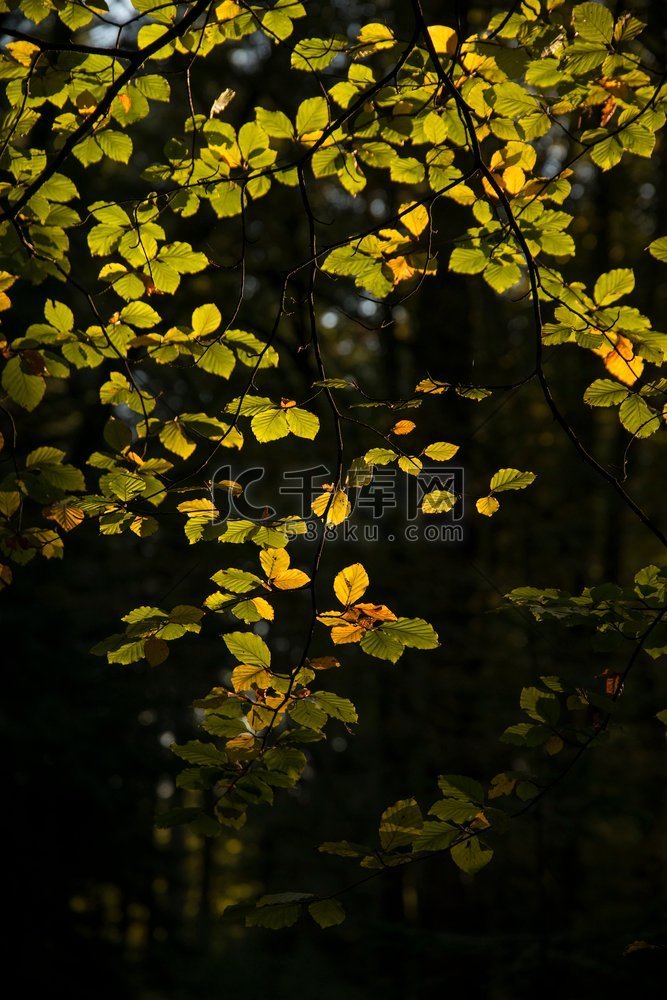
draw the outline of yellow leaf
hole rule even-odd
[[[340,644],[358,642],[364,635],[366,630],[362,627],[353,623],[342,623],[332,628],[331,637],[334,644]]]
[[[419,458],[412,456],[401,456],[398,461],[398,465],[401,470],[410,475],[419,475],[422,468],[422,463]]]
[[[271,582],[277,589],[284,590],[296,589],[307,585],[310,581],[309,576],[303,571],[296,569],[289,569],[272,578]]]
[[[290,556],[284,548],[278,549],[269,548],[260,552],[260,564],[268,579],[271,579],[277,575],[284,572],[288,569],[290,562]]]
[[[123,93],[118,96],[118,100],[126,114],[130,112],[131,106],[131,99],[128,93]]]
[[[429,35],[436,51],[439,55],[445,55],[452,56],[455,54],[458,40],[457,33],[452,28],[441,25],[433,25],[428,28]]]
[[[413,236],[417,237],[421,234],[428,224],[429,220],[428,210],[422,205],[417,205],[409,211],[405,210],[410,207],[407,204],[400,207],[399,213],[401,216],[401,222],[405,227]]]
[[[6,47],[16,61],[22,65],[28,67],[30,66],[34,54],[40,51],[39,47],[31,42],[23,41],[18,41],[7,44]]]
[[[217,6],[215,12],[217,20],[222,21],[230,20],[239,16],[243,13],[243,9],[236,3],[231,0],[223,0],[223,2]]]
[[[250,602],[254,605],[258,612],[265,620],[272,621],[274,620],[275,615],[273,607],[263,597],[250,598]]]
[[[229,740],[225,745],[225,750],[232,759],[246,759],[255,756],[258,751],[259,741],[250,733],[237,736]]]
[[[497,499],[494,496],[491,495],[478,499],[476,503],[476,509],[481,514],[490,517],[498,510],[500,505]]]
[[[197,515],[210,514],[211,516],[219,514],[217,509],[209,499],[205,498],[197,498],[199,499],[185,501],[177,505],[177,510],[190,515]]]
[[[332,626],[337,624],[343,620],[343,612],[335,611],[321,612],[317,617],[317,620],[328,626]]]
[[[405,419],[396,422],[390,431],[391,434],[398,435],[406,435],[410,433],[415,429],[416,425],[413,421]]]
[[[337,490],[333,496],[333,501],[331,498],[331,494],[326,492],[318,496],[314,501],[312,507],[313,512],[320,517],[324,517],[327,507],[331,501],[328,512],[326,515],[326,523],[332,525],[340,524],[348,517],[351,512],[351,505],[346,493],[341,490]]]
[[[254,686],[261,689],[269,687],[271,683],[271,677],[267,670],[260,666],[244,664],[242,664],[233,669],[231,680],[235,691],[249,690]]]
[[[301,570],[289,569],[290,560],[288,552],[284,549],[267,549],[260,553],[260,562],[265,573],[270,582],[278,589],[285,590],[294,589],[304,586],[310,582],[308,575]]]
[[[503,174],[503,181],[506,189],[510,194],[517,195],[524,187],[526,178],[523,169],[517,165],[507,167]]]
[[[453,457],[459,450],[459,446],[446,442],[434,442],[426,447],[423,452],[427,457],[437,461],[447,461]]]
[[[394,275],[395,283],[410,279],[415,275],[416,271],[409,263],[406,257],[400,256],[391,259],[386,262]]]
[[[364,566],[358,562],[347,567],[338,573],[334,582],[334,592],[341,603],[346,608],[357,601],[365,592],[369,585],[369,578]]]

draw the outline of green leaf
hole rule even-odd
[[[632,291],[635,285],[634,272],[627,268],[613,270],[600,276],[596,282],[594,290],[594,298],[597,305],[601,307],[606,306]]]
[[[164,77],[154,74],[148,74],[143,76],[135,77],[134,84],[139,91],[146,97],[153,100],[162,101],[169,101],[171,93],[170,85]]]
[[[321,38],[316,37],[299,40],[293,50],[291,56],[291,64],[294,68],[310,72],[326,68],[346,46],[346,40],[338,37],[328,38]]]
[[[322,97],[313,97],[302,102],[299,107],[296,118],[296,129],[299,136],[323,130],[327,126],[329,119],[329,114],[326,100]]]
[[[436,820],[426,820],[418,837],[413,841],[412,846],[414,852],[425,851],[439,851],[448,848],[459,835],[459,830],[455,827],[443,822]]]
[[[204,348],[203,352],[196,361],[197,366],[203,370],[220,377],[229,378],[235,367],[236,363],[236,359],[234,353],[227,347],[223,344],[217,343],[212,343]]]
[[[251,423],[252,430],[257,440],[261,443],[265,443],[282,438],[288,435],[290,430],[287,416],[288,410],[274,408],[276,409],[267,409],[253,417]]]
[[[221,321],[221,316],[220,311],[215,304],[207,304],[196,308],[192,315],[192,322],[193,332],[197,337],[201,337],[213,332],[219,328]]]
[[[642,397],[636,394],[629,394],[619,407],[619,418],[623,426],[637,438],[646,438],[655,433],[660,428],[660,419],[646,403]]]
[[[593,406],[604,407],[617,405],[623,402],[628,395],[629,390],[617,382],[607,379],[598,379],[593,382],[584,393],[584,401]]]
[[[540,109],[536,99],[523,88],[514,82],[507,82],[496,85],[494,92],[495,101],[493,110],[499,115],[512,119],[519,119]]]
[[[47,300],[44,311],[45,317],[48,323],[60,332],[66,333],[73,329],[74,319],[71,309],[64,304],[54,300]]]
[[[354,705],[350,700],[330,692],[322,691],[318,691],[315,696],[318,706],[324,710],[329,716],[345,723],[352,724],[358,721],[357,713]]]
[[[400,657],[405,649],[399,638],[393,637],[382,628],[376,628],[366,633],[361,640],[360,644],[362,649],[368,654],[380,658],[396,662]]]
[[[390,851],[400,847],[409,845],[420,834],[423,824],[421,811],[415,799],[400,800],[385,810],[382,815],[379,830],[381,847],[386,851]]]
[[[223,635],[223,641],[232,655],[242,663],[267,669],[270,667],[271,659],[269,648],[261,637],[251,632],[236,632]]]
[[[289,710],[290,718],[299,725],[319,731],[323,728],[327,721],[327,713],[322,709],[311,699],[306,698],[297,701],[290,705]]]
[[[578,35],[586,41],[602,46],[609,45],[612,40],[614,28],[614,19],[610,11],[599,3],[587,2],[576,6],[573,11],[573,24]]]
[[[336,899],[325,899],[310,904],[308,908],[309,913],[315,922],[322,928],[326,928],[340,924],[345,920],[345,912],[343,907]]]
[[[364,461],[369,465],[385,465],[395,460],[398,456],[396,452],[390,449],[382,448],[372,448],[364,454]]]
[[[424,649],[431,649],[440,646],[437,634],[431,625],[422,619],[418,618],[399,618],[394,622],[387,622],[382,627],[383,631],[406,646]]]
[[[160,322],[161,318],[159,314],[148,304],[140,301],[134,301],[123,307],[120,314],[120,319],[124,322],[139,328],[151,328]]]
[[[120,472],[107,475],[101,477],[100,482],[100,486],[104,493],[108,495],[110,494],[125,502],[129,501],[143,493],[146,487],[144,479],[130,473]]]
[[[474,836],[452,847],[450,851],[451,856],[456,865],[465,873],[471,875],[475,874],[485,867],[491,860],[493,856],[493,851],[481,843],[478,837]]]
[[[434,461],[447,461],[453,457],[459,450],[459,446],[445,442],[434,442],[426,447],[422,453]]]
[[[319,430],[320,424],[318,417],[314,414],[310,412],[297,407],[291,407],[285,410],[286,415],[287,425],[290,431],[297,436],[311,440],[315,438]]]
[[[460,775],[441,775],[438,779],[438,786],[443,796],[461,801],[478,803],[480,804],[484,802],[484,790],[481,784],[477,781],[468,777]]]
[[[524,472],[514,469],[500,469],[493,476],[490,483],[490,488],[494,493],[510,490],[514,490],[523,489],[532,484],[536,478],[534,473],[529,471]]]
[[[2,385],[12,400],[28,411],[34,410],[43,398],[46,387],[45,380],[40,376],[31,374],[25,371],[19,357],[12,357],[6,364],[2,374]]]
[[[455,495],[449,491],[445,490],[433,490],[423,497],[421,510],[426,514],[434,514],[445,513],[452,509],[457,499]]]
[[[225,765],[227,761],[227,756],[210,743],[204,743],[198,740],[194,740],[182,745],[172,744],[170,750],[182,759],[194,765],[208,767],[220,767]]]
[[[652,256],[654,256],[659,261],[667,263],[667,235],[666,237],[662,237],[655,240],[649,245],[648,249]]]
[[[107,128],[100,132],[96,133],[95,139],[106,156],[115,161],[123,163],[127,163],[131,156],[133,148],[132,140],[126,133],[120,132]]]
[[[488,258],[485,252],[481,248],[461,247],[457,247],[452,253],[450,259],[449,266],[451,270],[458,273],[471,274],[481,273],[486,267],[488,263]]]
[[[238,594],[249,592],[261,586],[261,581],[259,577],[252,573],[233,568],[229,568],[218,572],[211,577],[212,581],[218,585]]]
[[[253,927],[257,926],[275,930],[293,926],[296,922],[300,914],[300,907],[295,904],[279,904],[275,905],[264,905],[246,916],[246,926]]]

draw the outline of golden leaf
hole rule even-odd
[[[416,204],[410,211],[405,211],[411,206],[408,204],[401,206],[399,210],[401,217],[400,221],[413,236],[417,237],[421,234],[428,224],[429,220],[428,212],[424,205],[420,205]]]
[[[283,590],[297,589],[306,585],[310,582],[309,576],[303,571],[296,569],[289,569],[275,577],[271,581],[276,588]]]
[[[309,576],[303,571],[296,569],[289,569],[290,561],[289,555],[285,549],[267,549],[260,553],[260,562],[265,573],[270,582],[278,589],[283,590],[296,589],[304,586],[310,582]]]
[[[250,602],[254,605],[258,612],[265,620],[272,621],[274,620],[275,615],[273,607],[263,597],[250,598]]]
[[[30,66],[34,55],[40,51],[39,46],[27,41],[16,41],[6,45],[7,49],[15,60],[22,65],[26,67]]]
[[[361,612],[366,617],[380,621],[396,621],[397,617],[390,609],[383,605],[378,605],[362,603],[358,603],[354,608]]]
[[[490,517],[498,510],[500,505],[498,500],[492,495],[478,499],[476,503],[476,509],[481,514]]]
[[[290,562],[290,557],[285,548],[276,549],[270,548],[260,552],[260,563],[264,572],[269,580],[288,569]]]
[[[394,283],[398,283],[402,281],[411,279],[417,272],[409,263],[407,258],[403,256],[399,256],[391,259],[386,262],[394,275]]]
[[[43,509],[43,512],[45,517],[56,522],[63,530],[67,532],[73,529],[83,522],[85,518],[83,511],[78,508],[73,506],[68,506],[65,502],[55,503]]]
[[[327,507],[330,506],[326,515],[326,523],[332,525],[340,524],[348,517],[351,512],[351,504],[344,490],[337,490],[333,496],[333,500],[331,500],[331,494],[326,492],[318,496],[314,501],[312,507],[313,512],[320,517],[324,517]]]
[[[519,166],[509,166],[503,173],[503,181],[506,189],[510,194],[517,195],[524,187],[526,178],[523,169]]]
[[[361,626],[351,623],[342,623],[333,628],[331,634],[332,641],[336,644],[340,644],[358,642],[364,635],[366,630]]]
[[[365,592],[369,585],[369,578],[364,566],[358,562],[345,568],[337,574],[334,583],[334,591],[339,601],[346,608],[355,603]]]
[[[271,677],[267,670],[260,666],[241,664],[236,667],[232,673],[231,680],[235,691],[249,690],[254,686],[263,689],[269,687],[271,683]]]
[[[448,26],[438,25],[430,25],[428,31],[436,52],[440,55],[454,56],[456,52],[458,37],[456,31]]]

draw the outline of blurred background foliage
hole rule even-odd
[[[515,609],[498,612],[502,593],[523,584],[574,589],[610,578],[629,580],[636,569],[660,557],[652,539],[579,460],[546,411],[537,388],[529,385],[481,405],[453,398],[423,407],[419,422],[428,439],[458,442],[469,492],[482,493],[490,472],[505,464],[540,472],[537,484],[489,522],[469,512],[462,543],[405,542],[330,547],[329,572],[361,558],[386,603],[409,615],[427,614],[443,641],[434,654],[408,650],[396,668],[352,652],[335,690],[354,699],[362,718],[358,731],[313,748],[306,779],[296,790],[253,813],[246,829],[206,841],[181,830],[157,831],[154,814],[181,801],[173,780],[179,764],[167,745],[193,736],[191,701],[219,681],[224,661],[215,631],[181,642],[163,666],[110,667],[88,653],[129,607],[204,594],[208,576],[224,563],[219,549],[190,550],[182,534],[165,527],[154,539],[100,538],[92,522],[69,537],[65,562],[31,563],[3,598],[6,668],[3,728],[14,748],[6,798],[7,913],[19,940],[12,955],[23,985],[77,997],[196,1000],[234,994],[357,1000],[375,995],[408,1000],[449,992],[500,1000],[582,996],[661,981],[661,948],[623,952],[637,940],[664,947],[666,882],[664,732],[652,716],[664,705],[667,683],[647,660],[634,676],[621,710],[622,727],[503,838],[494,863],[473,881],[439,858],[386,875],[348,897],[349,921],[326,932],[305,923],[279,933],[246,929],[224,910],[265,890],[339,888],[356,874],[346,861],[317,854],[316,845],[326,839],[372,837],[382,808],[402,796],[432,797],[435,777],[444,771],[486,778],[517,763],[516,749],[497,743],[503,728],[516,720],[518,691],[543,673],[590,680],[612,664],[581,635],[538,625]],[[320,319],[330,376],[353,373],[371,396],[407,396],[424,372],[453,381],[513,381],[532,365],[528,303],[500,299],[479,280],[446,272],[451,241],[467,226],[468,212],[447,201],[436,208],[439,275],[402,304],[373,304],[342,281],[319,278]],[[641,251],[667,228],[664,134],[651,161],[632,158],[607,175],[578,164],[570,203],[579,250],[564,274],[587,282],[609,267],[633,266],[638,276],[634,304],[667,328],[667,290],[657,262]],[[270,327],[281,273],[305,256],[308,235],[296,192],[281,188],[267,209],[248,212],[248,294],[240,324],[261,333]],[[237,91],[228,116],[240,121],[252,105],[296,107],[287,51],[262,40],[224,47],[194,65],[192,90],[205,113],[224,87]],[[613,411],[588,409],[580,402],[585,386],[604,374],[600,360],[575,348],[560,348],[546,364],[557,400],[601,462],[619,469],[627,439]],[[78,462],[98,446],[104,417],[97,401],[98,374],[81,370],[24,422],[24,445],[30,444],[30,421],[40,419],[40,442],[63,447]],[[175,300],[183,314],[203,300],[231,311],[238,291],[238,249],[230,230],[199,218],[172,218],[172,238],[189,239],[220,264],[219,270],[190,278]],[[139,171],[161,157],[163,141],[188,113],[184,88],[175,78],[172,101],[135,127],[134,190],[126,191],[127,172],[111,162],[80,175],[90,198],[138,196],[147,189]],[[365,21],[386,21],[403,38],[409,6],[381,1],[334,0],[310,9],[309,30],[346,33]],[[327,239],[396,211],[379,173],[361,196],[323,194],[315,212],[330,223]],[[294,287],[291,314],[279,333],[284,395],[303,398],[313,377],[304,353],[305,309]],[[652,516],[662,514],[663,434],[629,453],[635,491]],[[635,2],[656,52],[667,53],[667,5]],[[473,30],[496,5],[474,2],[457,12]],[[37,321],[36,302],[26,288],[15,297],[22,323]],[[270,461],[298,466],[303,457],[290,437]],[[301,644],[301,620],[281,624],[284,649]],[[84,284],[96,278],[83,244],[73,259]],[[429,21],[455,21],[456,12],[434,2],[424,5]],[[214,407],[219,384],[212,377],[198,393],[201,409]],[[350,427],[353,455],[378,442]],[[187,400],[193,392],[186,369],[171,391]],[[318,453],[332,454],[324,412]],[[569,155],[565,137],[548,152],[561,163]],[[96,28],[95,44],[109,43],[107,28]],[[122,21],[128,8],[118,1],[111,10]],[[41,34],[60,30],[48,20]]]

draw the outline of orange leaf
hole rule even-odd
[[[644,367],[644,361],[635,355],[632,342],[619,334],[614,348],[604,355],[604,365],[610,373],[626,385],[632,386],[642,374]]]
[[[391,429],[390,433],[397,435],[406,435],[410,433],[415,429],[416,425],[413,421],[405,419],[397,421]]]

